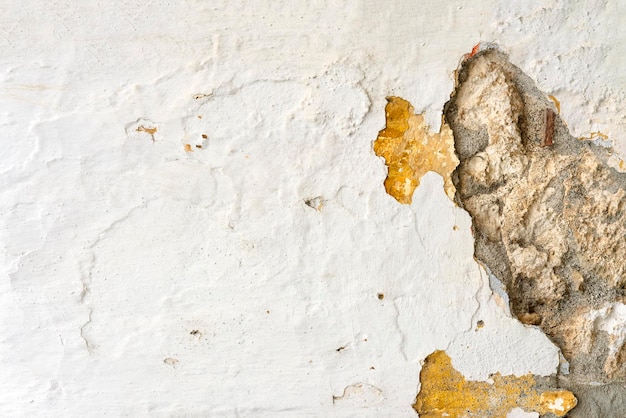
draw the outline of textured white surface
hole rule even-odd
[[[414,416],[411,406],[418,389],[420,361],[434,349],[448,349],[456,368],[470,377],[485,378],[490,372],[550,374],[559,362],[556,350],[540,332],[513,321],[493,301],[486,278],[472,258],[471,220],[445,197],[438,176],[426,175],[410,206],[401,206],[384,192],[385,165],[372,153],[371,142],[384,124],[385,95],[398,95],[408,100],[437,127],[459,58],[478,41],[497,41],[547,91],[561,99],[566,121],[580,134],[599,129],[617,139],[623,128],[624,83],[620,65],[624,51],[620,4],[542,1],[524,7],[506,2],[253,1],[41,1],[3,2],[0,20],[0,124],[2,131],[0,222],[0,355],[4,362],[0,407],[1,416]],[[303,202],[320,196],[324,206],[318,211]],[[154,137],[136,129],[157,127]],[[485,327],[475,332],[476,320],[484,320]]]

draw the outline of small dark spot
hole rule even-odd
[[[195,147],[201,149],[202,147],[202,145],[195,145]]]
[[[164,363],[168,365],[174,366],[179,363],[179,360],[174,358],[168,357],[164,359],[163,362]]]
[[[270,314],[270,310],[267,310],[266,313],[269,314]]]
[[[209,137],[205,134],[203,134],[201,135],[203,139],[207,139]]]
[[[194,335],[195,336],[199,334],[200,334],[199,330],[192,330],[190,333],[190,335]]]
[[[376,367],[372,366],[371,365],[370,370],[375,370],[375,368]]]
[[[383,300],[385,296],[384,295],[383,293],[378,293],[377,296],[379,300]]]
[[[337,350],[336,348],[336,352],[340,352],[344,350],[346,347],[344,346],[339,347]]]
[[[304,203],[308,206],[314,209],[320,213],[325,203],[324,199],[320,196],[318,196],[313,198],[304,199]]]
[[[483,320],[479,320],[476,325],[478,329],[483,328],[484,326],[484,322]]]
[[[200,115],[197,116],[198,119],[202,119],[202,116]]]

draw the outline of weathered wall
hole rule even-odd
[[[0,416],[415,416],[412,406],[419,388],[420,362],[436,350],[446,350],[456,370],[468,379],[487,379],[491,373],[551,375],[559,364],[558,350],[540,330],[514,320],[474,259],[470,216],[444,195],[442,178],[432,172],[423,177],[409,205],[401,205],[384,191],[386,166],[372,151],[372,142],[385,124],[385,96],[403,96],[437,130],[461,58],[478,42],[497,42],[542,91],[561,100],[561,117],[575,136],[605,135],[626,155],[624,74],[626,4],[604,1],[469,2],[465,1],[140,1],[37,1],[8,2],[0,6],[0,124],[2,131],[0,222],[0,352],[4,362]]]

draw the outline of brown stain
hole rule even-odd
[[[184,144],[184,148],[186,152],[193,152],[193,150],[190,144]]]
[[[386,127],[380,131],[377,138],[374,142],[374,152],[379,156],[384,158],[388,169],[388,174],[384,184],[387,192],[402,204],[411,204],[414,190],[419,184],[421,179],[427,172],[432,171],[442,176],[444,180],[444,189],[448,197],[452,200],[456,190],[452,182],[451,175],[459,163],[454,150],[454,140],[452,131],[443,120],[439,133],[431,132],[422,114],[416,115],[413,106],[407,101],[399,97],[388,97],[386,108]]]
[[[554,130],[555,118],[555,114],[553,110],[549,108],[546,108],[545,113],[545,119],[544,136],[541,143],[541,147],[552,146],[553,144]]]
[[[505,418],[512,409],[520,408],[528,412],[536,412],[540,414],[553,413],[560,418],[577,405],[577,400],[571,392],[563,390],[545,391],[538,389],[533,375],[529,374],[520,377],[514,376],[503,376],[498,373],[492,376],[493,383],[480,381],[467,381],[452,365],[450,357],[443,351],[436,351],[427,357],[420,373],[421,388],[413,407],[422,418],[448,417],[450,418],[477,417]]]
[[[137,132],[143,132],[147,133],[151,136],[153,143],[155,140],[154,135],[155,135],[157,131],[157,127],[146,127],[143,125],[139,125],[136,129]]]
[[[478,43],[474,45],[470,53],[466,55],[466,59],[468,59],[472,57],[477,54],[480,50],[480,43]]]

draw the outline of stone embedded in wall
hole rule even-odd
[[[385,187],[388,193],[401,203],[410,204],[414,190],[419,184],[421,177],[430,171],[440,174],[444,180],[444,188],[447,195],[453,200],[455,189],[450,176],[458,164],[458,160],[454,152],[454,145],[452,132],[446,123],[442,123],[440,133],[430,132],[423,115],[416,115],[412,106],[408,101],[398,97],[387,97],[388,102],[385,109],[386,113],[386,127],[378,133],[378,137],[374,144],[374,150],[377,155],[384,158],[389,169],[385,183]]]
[[[421,387],[413,407],[421,418],[437,418],[441,417],[462,418],[466,417],[497,418],[505,418],[509,412],[516,408],[541,414],[551,413],[559,417],[565,416],[577,403],[576,397],[570,392],[563,390],[549,390],[545,388],[544,378],[536,378],[530,374],[522,376],[503,376],[498,373],[492,376],[490,382],[468,381],[452,366],[451,358],[443,351],[435,351],[426,358],[420,374]]]

